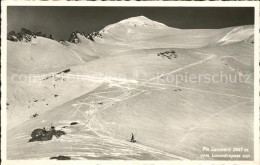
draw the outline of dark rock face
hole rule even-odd
[[[101,33],[95,31],[89,34],[85,34],[87,33],[81,32],[81,33],[77,31],[73,32],[70,36],[69,40],[68,40],[69,42],[77,44],[77,43],[81,43],[81,41],[78,37],[77,34],[81,34],[82,35],[88,39],[95,42],[95,41],[94,39],[98,37],[99,38],[103,38],[102,34],[99,34]]]
[[[103,38],[102,34],[101,34],[98,32],[93,32],[87,36],[87,38],[93,41],[95,40],[93,39],[97,37],[98,38]]]
[[[36,117],[40,115],[38,113],[34,113],[36,114],[31,115],[30,119],[36,118]]]
[[[36,32],[36,33],[31,31],[31,30],[25,28],[21,28],[21,31],[17,33],[14,31],[9,32],[7,35],[7,39],[11,41],[18,42],[18,41],[31,42],[32,38],[36,38],[38,36],[45,37],[48,35],[41,33],[43,32]],[[52,39],[54,39],[51,34],[50,34],[49,38]]]
[[[67,69],[63,71],[63,73],[67,73],[70,72],[70,69]]]
[[[68,73],[71,71],[70,68],[68,69],[66,69],[62,71],[57,73],[57,74]]]
[[[58,139],[61,135],[65,135],[65,132],[60,130],[55,130],[53,127],[52,129],[47,131],[48,130],[37,128],[39,129],[36,129],[32,132],[31,137],[32,137],[29,141],[29,142],[40,141],[45,141],[52,140],[53,136],[56,136]]]
[[[18,41],[18,39],[17,39],[15,31],[12,31],[8,33],[7,36],[7,40],[14,41]]]
[[[34,33],[30,30],[25,28],[21,28],[21,33],[23,34],[34,35]]]
[[[36,137],[29,139],[29,142],[42,141],[47,141],[52,139],[53,135],[50,133],[45,133],[47,134],[40,135]]]
[[[69,125],[77,125],[79,123],[75,122],[73,122]]]
[[[44,135],[44,130],[42,129],[35,129],[31,134],[32,139],[33,138]]]
[[[82,41],[78,38],[77,33],[79,32],[73,32],[70,36],[69,40],[68,41],[72,43],[76,43],[76,44],[81,42]]]
[[[67,156],[58,155],[60,156],[56,157],[51,157],[50,159],[64,160],[71,160],[71,158]]]
[[[50,39],[54,40],[53,36],[50,34],[49,36],[49,40]]]
[[[19,41],[30,42],[33,36],[34,37],[35,37],[34,33],[29,30],[25,28],[21,28],[21,32],[17,33],[16,33],[13,31],[9,32],[7,35],[7,39],[11,41],[17,42]]]
[[[45,39],[47,35],[41,32],[36,32],[35,34],[36,36],[45,37]]]
[[[177,55],[175,51],[171,50],[172,51],[168,51],[162,52],[157,54],[157,56],[161,56],[163,59],[165,57],[169,59],[176,58],[177,58]]]

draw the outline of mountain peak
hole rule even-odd
[[[121,25],[128,27],[146,27],[159,28],[163,28],[168,27],[168,26],[159,22],[155,21],[152,20],[144,16],[135,16],[137,17],[132,17],[125,19],[113,24],[107,26],[103,29],[101,31],[102,33],[106,33],[113,29],[120,28],[123,26]]]
[[[141,16],[137,16],[128,18],[121,21],[121,22],[126,21],[138,21],[136,20],[143,21],[152,21],[152,20],[142,15]]]
[[[139,26],[144,26],[159,27],[165,27],[167,26],[163,24],[156,21],[154,21],[144,16],[138,16],[134,17],[131,17],[127,19],[121,21],[118,23],[131,25],[136,27]]]

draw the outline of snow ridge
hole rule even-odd
[[[154,21],[144,16],[138,16],[136,17],[131,17],[127,19],[125,19],[121,21],[107,26],[102,30],[100,31],[104,33],[105,33],[111,30],[112,29],[113,29],[120,26],[120,25],[134,27],[148,27],[159,28],[163,28],[168,27],[167,25],[160,23],[156,21]]]
[[[139,26],[145,26],[160,27],[167,27],[166,25],[155,21],[151,20],[144,16],[139,16],[137,17],[132,17],[121,21],[118,23],[124,24],[128,24],[136,27]]]

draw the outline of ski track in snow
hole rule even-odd
[[[207,58],[200,61],[189,64],[185,66],[172,71],[165,74],[161,74],[160,76],[155,76],[157,77],[152,78],[145,82],[146,83],[148,83],[152,81],[167,75],[175,73],[187,68],[194,66],[195,66],[204,62],[216,56],[217,55],[212,55],[208,57]]]
[[[165,45],[178,48],[183,48],[188,47],[192,48],[197,47],[201,47],[204,45],[194,45],[180,44],[175,44],[161,43],[160,41],[160,43],[148,41],[144,41],[144,43],[151,43],[159,45]]]
[[[223,56],[220,58],[228,57],[232,58],[237,61],[246,65],[250,66],[250,64],[237,59],[236,57],[232,56]]]
[[[163,90],[168,88],[177,87],[202,92],[213,93],[211,94],[221,95],[233,97],[238,97],[246,99],[250,99],[250,101],[245,102],[234,105],[223,110],[215,114],[204,120],[196,126],[191,129],[182,139],[179,143],[176,144],[175,148],[182,142],[184,141],[189,134],[204,123],[225,111],[233,107],[243,104],[251,102],[253,98],[251,98],[229,94],[208,91],[192,88],[164,84],[152,83],[150,82],[164,76],[175,73],[188,68],[201,64],[206,61],[216,57],[216,55],[209,54],[197,52],[194,53],[209,56],[204,59],[190,64],[183,67],[161,75],[152,78],[144,82],[138,82],[134,80],[118,79],[110,79],[104,81],[109,83],[108,87],[99,92],[90,93],[87,97],[76,101],[78,103],[71,105],[77,108],[72,116],[74,116],[78,113],[80,113],[86,117],[86,121],[85,126],[97,134],[101,138],[106,139],[110,141],[115,141],[115,145],[120,144],[133,146],[138,149],[143,150],[149,153],[150,152],[157,154],[161,154],[166,155],[171,158],[184,159],[175,155],[161,151],[139,144],[130,144],[124,140],[118,138],[116,134],[116,138],[111,133],[102,123],[102,119],[100,113],[107,108],[116,103],[128,99],[135,97],[141,94],[150,94],[150,89],[155,90]],[[77,78],[81,78],[90,81],[103,81],[95,77],[89,76],[81,76],[77,75],[76,74]],[[101,94],[111,94],[121,92],[121,94],[117,96],[113,97],[106,97]],[[83,112],[79,109],[84,105],[86,105],[90,108],[87,111]],[[75,75],[64,75],[63,75],[60,77],[71,78]],[[110,89],[114,87],[119,88],[111,91],[105,91]],[[98,130],[92,127],[93,125],[98,126]],[[97,105],[102,101],[103,105]],[[138,88],[150,88],[148,89],[140,89]]]
[[[241,29],[241,27],[238,27],[231,30],[231,31],[226,34],[223,38],[218,41],[219,42],[224,42],[231,38],[233,36],[231,34],[236,31]]]
[[[100,112],[113,104],[135,96],[144,92],[146,90],[139,90],[139,92],[139,93],[133,95],[132,96],[130,91],[128,88],[126,89],[122,86],[124,93],[116,97],[113,98],[101,96],[98,94],[110,93],[110,92],[99,92],[90,94],[88,97],[77,101],[77,103],[72,105],[77,108],[74,114],[78,112],[79,112],[86,116],[86,127],[87,127],[96,134],[103,139],[104,139],[115,144],[115,146],[119,144],[122,145],[131,146],[149,153],[156,154],[160,154],[171,158],[185,160],[185,158],[179,157],[175,155],[161,151],[143,145],[130,143],[120,139],[112,137],[114,136],[105,128],[104,127],[100,121],[101,120],[99,112]],[[86,115],[80,111],[80,107],[83,105],[87,105],[89,106],[89,110],[88,111],[92,112],[91,115]],[[97,125],[102,128],[97,130],[92,128],[91,124],[96,125]],[[104,105],[97,107],[94,105],[98,103],[97,102],[104,102]],[[100,97],[105,99],[94,102],[93,100],[96,98],[100,98]],[[121,90],[114,90],[116,91],[111,91],[111,94],[113,92],[117,92]],[[138,90],[138,89],[135,88],[131,90]]]
[[[254,98],[242,96],[230,94],[225,93],[215,92],[204,90],[199,89],[195,88],[191,88],[178,85],[172,85],[164,84],[148,83],[151,84],[164,86],[173,87],[182,88],[184,89],[193,90],[201,92],[209,93],[219,95],[234,97],[236,97],[240,98],[253,100]]]
[[[201,127],[203,124],[207,122],[211,119],[218,116],[223,113],[230,109],[231,109],[237,106],[249,103],[253,101],[254,100],[249,100],[251,101],[247,101],[233,105],[222,110],[214,114],[213,114],[207,118],[203,120],[199,123],[193,127],[188,130],[188,131],[183,137],[174,147],[175,148],[176,148],[185,141],[185,140],[188,136],[189,135],[197,129]]]
[[[226,45],[230,43],[235,42],[242,41],[238,39],[236,40],[232,39],[233,36],[234,38],[234,33],[238,32],[237,33],[236,35],[238,35],[240,33],[248,31],[254,31],[251,29],[243,29],[242,27],[238,27],[231,30],[231,31],[226,34],[223,38],[218,41],[218,43],[222,43],[222,45]]]

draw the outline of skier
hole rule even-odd
[[[131,134],[131,138],[130,142],[135,143],[136,141],[134,138],[134,134],[132,132]]]

